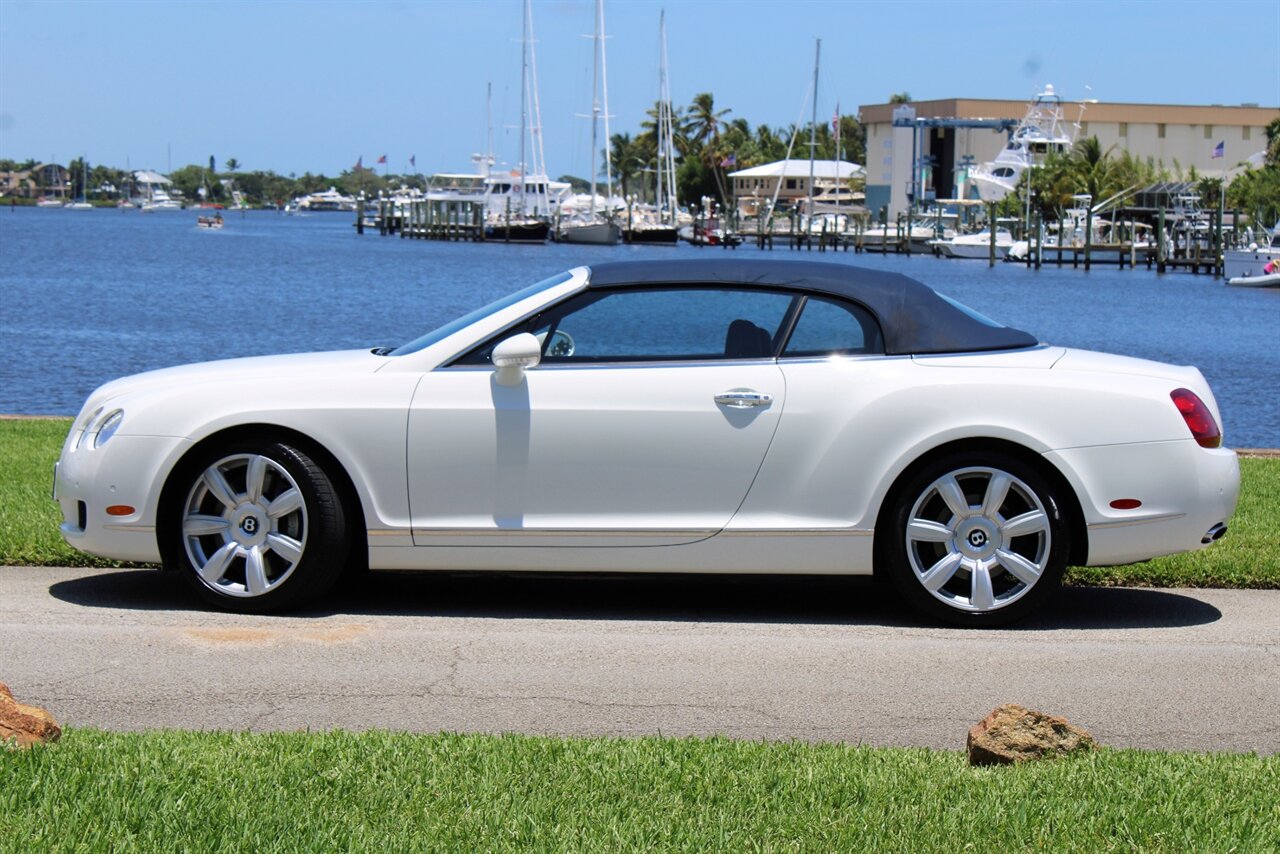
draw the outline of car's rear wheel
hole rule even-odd
[[[1053,486],[1032,467],[1016,457],[994,452],[959,453],[934,461],[915,473],[896,493],[887,553],[891,579],[909,602],[934,616],[959,625],[987,626],[1004,624],[1022,618],[1043,604],[1059,585],[1068,557],[1067,531]]]
[[[326,472],[301,449],[280,442],[244,441],[214,449],[189,461],[178,474],[169,499],[182,504],[167,508],[169,522],[163,532],[167,562],[175,563],[184,577],[204,600],[223,609],[242,612],[264,612],[297,605],[330,589],[345,565],[349,550],[341,497]]]

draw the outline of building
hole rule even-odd
[[[1280,109],[1254,106],[1192,106],[1110,103],[1074,103],[1064,98],[1063,117],[1078,139],[1096,135],[1104,151],[1114,147],[1143,159],[1150,158],[1175,173],[1194,167],[1203,176],[1221,175],[1255,156],[1266,147],[1265,127],[1280,116]],[[1024,118],[1028,107],[1027,101],[952,98],[899,104],[862,105],[858,115],[866,131],[866,203],[873,216],[886,207],[890,219],[908,208],[912,184],[913,128],[892,126],[895,118],[960,120]],[[967,164],[992,161],[1008,139],[1004,132],[984,128],[931,127],[922,128],[914,140],[917,160],[932,158],[917,180],[922,199],[973,197],[966,185]]]
[[[793,209],[799,201],[808,198],[810,174],[812,169],[815,198],[848,195],[837,191],[847,190],[850,179],[863,177],[863,166],[845,161],[788,159],[729,173],[735,207],[741,216],[756,216],[777,195],[776,209]]]
[[[70,197],[70,176],[67,169],[57,164],[41,164],[29,170],[0,172],[0,196],[23,198],[36,198],[65,199]]]

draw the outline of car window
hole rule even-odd
[[[810,297],[806,301],[782,355],[786,357],[807,357],[875,353],[883,353],[884,349],[879,326],[869,312],[856,305],[819,297]]]
[[[529,331],[543,341],[543,362],[554,364],[641,361],[667,361],[772,358],[787,313],[798,298],[791,294],[770,291],[709,288],[647,289],[627,288],[584,293],[487,342],[454,364],[485,364],[495,344],[518,332]]]

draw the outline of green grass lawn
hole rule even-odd
[[[663,738],[617,739],[366,732],[247,734],[163,732],[120,734],[75,729],[50,748],[0,754],[0,851],[313,851],[842,851],[1276,851],[1280,838],[1280,757],[1101,750],[1087,755],[1015,767],[970,768],[960,752],[823,744]]]
[[[1242,497],[1226,538],[1211,548],[1122,567],[1098,568],[1074,568],[1068,571],[1067,583],[1082,584],[1184,587],[1280,588],[1280,458],[1242,459]],[[26,565],[114,566],[119,564],[79,553],[65,545],[57,531],[58,513],[50,498],[52,469],[69,426],[69,419],[0,419],[0,470],[6,474],[0,484],[0,564]]]

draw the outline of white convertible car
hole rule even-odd
[[[1237,456],[1223,446],[1217,404],[1198,369],[1040,344],[1032,335],[993,322],[910,278],[843,265],[734,260],[612,263],[578,268],[538,283],[398,348],[240,359],[154,371],[108,383],[93,393],[74,422],[54,474],[65,539],[83,551],[121,560],[156,562],[182,574],[208,603],[242,612],[287,607],[332,588],[346,569],[408,570],[873,574],[890,579],[908,600],[944,621],[991,626],[1023,616],[1051,596],[1066,566],[1119,564],[1204,547],[1223,535],[1239,494]]]

